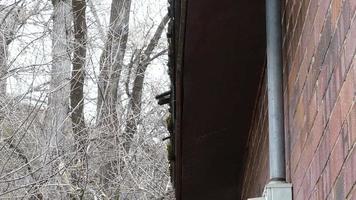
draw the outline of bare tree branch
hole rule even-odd
[[[145,76],[145,72],[148,66],[150,60],[152,60],[150,57],[153,51],[157,45],[160,39],[165,27],[169,20],[168,13],[162,20],[157,28],[146,49],[141,57],[141,61],[139,61],[138,66],[136,70],[135,77],[133,84],[131,96],[129,103],[129,108],[124,135],[125,140],[124,145],[126,152],[129,152],[133,137],[137,131],[137,124],[139,123],[140,119],[141,108],[142,100],[143,85]]]

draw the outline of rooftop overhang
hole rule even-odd
[[[241,186],[240,182],[243,168],[244,156],[251,118],[265,61],[266,42],[265,35],[265,1],[229,0],[175,0],[174,5],[174,30],[175,40],[174,44],[175,98],[175,148],[176,152],[175,169],[175,185],[178,199],[187,200],[196,200],[200,199],[209,200],[225,200],[239,199]]]

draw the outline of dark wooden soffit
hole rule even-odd
[[[184,200],[217,200],[239,199],[239,182],[243,165],[243,158],[245,151],[251,117],[265,56],[265,8],[264,1],[231,0],[175,0],[175,6],[175,64],[176,80],[175,84],[176,92],[176,146],[175,183],[178,198]]]

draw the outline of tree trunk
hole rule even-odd
[[[118,122],[116,107],[118,103],[118,87],[127,43],[129,28],[129,18],[130,14],[131,0],[113,0],[111,5],[110,26],[104,51],[101,56],[100,65],[100,71],[98,87],[97,120],[98,124],[109,128],[109,132],[112,133],[117,134],[119,125],[119,120]]]
[[[62,174],[62,177],[54,176],[54,179],[49,181],[50,184],[54,184],[54,188],[49,188],[49,198],[55,198],[58,193],[64,193],[68,195],[68,188],[63,188],[63,186],[55,186],[59,183],[64,185],[68,184],[66,178],[63,178],[64,169],[67,165],[64,160],[65,150],[69,150],[69,140],[71,127],[70,120],[68,116],[69,111],[70,77],[71,67],[70,52],[69,48],[70,42],[71,8],[70,0],[52,0],[54,8],[53,15],[52,48],[52,61],[50,87],[50,92],[48,98],[48,107],[46,113],[45,123],[46,129],[46,140],[48,143],[44,151],[48,152],[46,161],[54,159],[55,161],[45,168],[46,175]]]
[[[156,58],[156,56],[151,57],[152,54],[160,39],[165,27],[169,20],[169,16],[167,14],[162,20],[156,30],[154,35],[147,46],[146,50],[144,51],[143,56],[141,55],[144,59],[139,62],[136,71],[132,89],[132,93],[130,95],[129,108],[128,115],[126,121],[126,126],[124,134],[125,141],[124,145],[125,150],[128,154],[133,138],[137,131],[137,126],[140,121],[141,108],[142,100],[143,86],[145,75],[146,70],[152,59]]]
[[[47,119],[51,120],[51,124],[47,124],[50,129],[50,134],[55,137],[51,140],[51,144],[55,146],[61,141],[65,139],[65,135],[67,135],[68,129],[69,98],[70,90],[70,77],[71,65],[70,52],[69,48],[70,44],[69,34],[71,21],[70,5],[68,0],[54,0],[53,28],[52,39],[52,65],[51,69],[50,92],[48,102],[48,106]]]
[[[85,74],[86,52],[87,35],[86,12],[86,4],[85,0],[73,0],[72,2],[73,16],[75,47],[73,54],[73,58],[72,63],[73,65],[71,83],[71,89],[70,98],[72,113],[71,117],[72,119],[72,128],[75,141],[76,145],[75,146],[78,153],[78,157],[76,161],[77,170],[72,174],[73,178],[74,185],[80,189],[81,194],[79,196],[83,195],[86,184],[85,174],[87,170],[86,168],[87,164],[86,153],[88,134],[86,129],[83,108],[84,110],[84,86]]]
[[[101,156],[103,160],[102,166],[100,168],[100,176],[106,195],[112,199],[116,199],[115,195],[119,194],[114,192],[120,187],[114,180],[118,177],[119,173],[118,165],[119,159],[118,149],[119,149],[118,137],[119,133],[119,123],[117,110],[116,108],[118,103],[118,86],[124,58],[128,36],[129,28],[129,21],[131,4],[131,0],[112,0],[110,20],[110,25],[104,50],[101,56],[100,63],[100,71],[98,85],[97,119],[97,124],[100,129],[100,137],[103,141],[104,145]]]

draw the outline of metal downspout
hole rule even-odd
[[[284,132],[283,87],[282,54],[282,45],[281,22],[281,4],[280,0],[266,0],[266,16],[267,50],[267,68],[268,90],[268,102],[269,124],[269,157],[270,179],[272,181],[286,181],[285,160],[285,141]]]
[[[267,46],[267,80],[268,96],[269,142],[269,165],[270,181],[265,187],[262,197],[247,199],[250,200],[293,200],[293,195],[292,184],[286,182],[285,148],[284,122],[283,83],[282,48],[281,19],[281,0],[266,0],[266,24]]]

